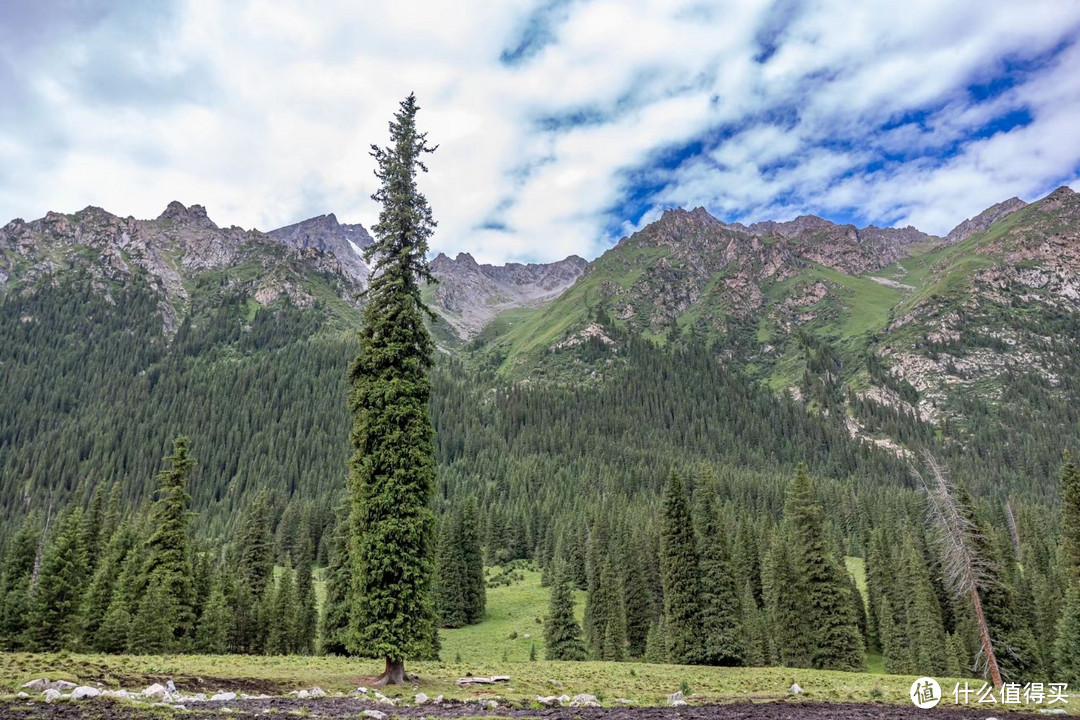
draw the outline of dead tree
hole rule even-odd
[[[1005,508],[1006,518],[1014,553],[1015,559],[1019,562],[1021,558],[1020,539],[1016,520],[1011,501],[1011,497],[1005,501]]]
[[[931,453],[925,452],[924,459],[932,477],[929,484],[912,464],[912,471],[927,491],[929,520],[936,533],[937,543],[941,552],[944,579],[950,591],[959,598],[970,599],[978,626],[985,661],[994,687],[1001,687],[1002,680],[987,622],[983,610],[979,592],[993,582],[990,561],[980,549],[987,541],[976,520],[957,496],[956,488]]]

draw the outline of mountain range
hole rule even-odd
[[[640,338],[661,349],[703,345],[723,367],[824,419],[856,440],[902,461],[927,441],[990,449],[972,456],[972,468],[995,466],[994,473],[1043,479],[1080,429],[1080,351],[1080,196],[1065,186],[1029,205],[1014,197],[960,223],[943,238],[911,228],[859,228],[809,216],[746,225],[722,222],[703,209],[671,209],[591,262],[576,256],[548,264],[480,265],[469,254],[437,255],[430,264],[439,283],[424,289],[439,347],[495,387],[529,384],[590,385],[616,378]],[[199,394],[194,379],[211,372],[216,382],[263,383],[279,407],[307,408],[303,427],[321,439],[310,453],[337,441],[330,425],[344,422],[343,407],[308,404],[304,391],[318,392],[314,376],[340,385],[370,270],[361,253],[373,241],[366,229],[324,215],[268,232],[216,226],[202,206],[173,202],[154,220],[122,218],[95,207],[0,227],[0,367],[4,369],[0,418],[0,500],[8,506],[42,497],[42,485],[79,487],[81,468],[107,466],[113,480],[132,470],[147,472],[154,456],[112,457],[121,439],[143,431],[157,451],[180,421],[169,414],[179,401],[162,396],[140,426],[116,420],[113,435],[79,442],[77,448],[50,459],[49,450],[111,408],[133,414],[134,398],[64,384],[81,360],[105,375],[122,367],[149,398],[171,378],[179,395]],[[184,404],[219,434],[259,432],[237,409],[222,409],[222,418]],[[245,486],[243,458],[224,459],[212,470],[233,478],[231,489],[205,501],[237,500]],[[318,368],[302,379],[305,389],[282,386],[289,371],[267,352]],[[272,462],[274,453],[256,441],[249,450],[252,463]],[[315,460],[289,456],[299,478],[307,476]],[[35,400],[46,383],[67,389]],[[333,487],[336,479],[298,482]]]

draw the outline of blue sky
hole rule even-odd
[[[1049,0],[854,2],[847,0],[733,2],[624,0],[322,2],[178,0],[8,0],[0,9],[0,220],[98,205],[118,214],[154,218],[172,199],[205,205],[217,224],[270,229],[325,212],[370,226],[376,216],[370,143],[387,143],[387,122],[402,97],[415,90],[422,107],[418,122],[440,146],[421,182],[439,222],[434,251],[468,251],[484,262],[545,261],[576,253],[590,259],[670,206],[702,206],[724,221],[787,220],[805,212],[855,224],[908,225],[940,234],[995,202],[1014,196],[1032,201],[1064,183],[1080,190],[1080,3]]]

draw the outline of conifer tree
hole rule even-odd
[[[177,616],[177,599],[172,593],[166,576],[160,574],[152,576],[133,616],[127,635],[127,654],[160,654],[172,652],[178,647],[171,619]]]
[[[700,598],[700,572],[697,546],[687,494],[683,480],[677,473],[671,472],[663,502],[661,567],[663,579],[666,654],[668,662],[676,664],[695,664],[702,658]]]
[[[19,529],[9,543],[0,575],[0,650],[10,652],[21,649],[26,631],[30,598],[30,580],[40,538],[40,529],[35,518],[31,517],[24,520]]]
[[[949,677],[963,677],[966,673],[965,663],[961,659],[964,654],[963,648],[955,632],[947,635],[945,652],[946,656],[945,676]]]
[[[459,628],[467,624],[468,619],[466,605],[469,599],[469,580],[466,576],[465,559],[460,539],[458,520],[454,513],[449,512],[444,515],[439,524],[439,528],[435,562],[435,570],[432,582],[432,595],[437,621],[440,627],[451,628]]]
[[[862,593],[859,590],[854,576],[848,573],[847,580],[849,594],[852,600],[852,614],[855,619],[857,628],[865,646],[867,639],[867,621],[866,608]]]
[[[486,582],[484,574],[482,551],[479,532],[479,511],[475,499],[470,498],[459,510],[458,533],[464,564],[465,586],[466,599],[465,604],[465,619],[467,624],[475,624],[483,619],[486,609]]]
[[[548,612],[544,626],[545,659],[550,660],[584,660],[587,656],[581,637],[581,628],[574,616],[574,598],[570,582],[568,581],[564,570],[560,568],[557,572],[550,592]]]
[[[256,494],[246,512],[238,538],[240,573],[247,586],[257,596],[261,596],[267,584],[271,581],[274,563],[273,540],[271,529],[271,513],[269,493],[264,490]]]
[[[319,632],[320,654],[345,655],[349,653],[346,641],[349,625],[351,574],[351,565],[348,554],[347,531],[350,524],[344,512],[336,525],[331,537],[329,551],[329,564],[326,570],[326,592],[319,622]]]
[[[588,652],[594,658],[603,659],[603,643],[608,620],[610,588],[602,584],[602,572],[609,550],[608,530],[604,518],[599,518],[593,525],[590,531],[586,556],[588,583],[583,621],[583,629]]]
[[[1062,498],[1062,535],[1060,555],[1068,580],[1064,606],[1056,627],[1053,651],[1056,677],[1071,684],[1080,684],[1080,471],[1066,450],[1064,467],[1061,476]]]
[[[824,512],[817,498],[805,464],[800,464],[787,492],[784,515],[786,523],[790,523],[796,543],[793,556],[797,578],[796,590],[805,592],[806,621],[812,637],[811,662],[813,667],[821,669],[862,670],[865,666],[864,644],[852,616],[852,605],[844,575],[830,549],[826,533]]]
[[[82,645],[87,648],[104,650],[96,646],[96,635],[102,624],[111,602],[126,558],[137,539],[130,527],[125,524],[116,529],[90,582],[83,600],[82,611]]]
[[[1053,649],[1055,664],[1055,678],[1062,682],[1066,682],[1072,685],[1080,684],[1080,595],[1075,582],[1067,592],[1063,613],[1057,625]]]
[[[41,565],[37,587],[32,592],[30,597],[27,628],[28,648],[38,652],[52,652],[76,647],[80,636],[81,617],[80,612],[86,581],[86,553],[83,544],[81,511],[76,508],[60,523],[53,541],[47,545]]]
[[[435,630],[430,592],[433,551],[434,517],[429,505],[435,477],[433,428],[429,412],[433,342],[423,321],[429,311],[421,297],[421,282],[435,283],[425,254],[435,223],[426,199],[416,187],[416,170],[426,171],[421,155],[435,150],[427,145],[426,134],[417,132],[415,118],[418,108],[414,94],[406,97],[390,126],[392,145],[387,148],[372,147],[381,186],[371,197],[382,204],[378,223],[371,228],[376,241],[364,251],[365,260],[373,264],[358,354],[348,374],[353,387],[348,401],[354,416],[349,484],[352,502],[354,583],[351,642],[358,653],[385,659],[385,669],[376,684],[405,683],[404,658],[430,654]]]
[[[666,634],[663,624],[662,616],[651,624],[647,638],[644,658],[647,663],[664,664],[667,662],[666,640]]]
[[[299,654],[311,655],[314,650],[318,620],[311,562],[303,553],[295,570],[295,589],[296,605],[293,622],[291,642],[292,652]]]
[[[210,593],[203,612],[196,627],[195,646],[197,652],[205,654],[222,654],[227,652],[231,618],[224,590],[220,579],[215,576],[212,584]]]
[[[740,585],[745,582],[750,582],[756,607],[760,607],[763,602],[762,579],[762,571],[760,547],[750,518],[744,512],[739,521],[735,539],[732,562]]]
[[[799,583],[800,577],[797,572],[793,555],[794,542],[790,528],[782,527],[772,534],[763,563],[763,590],[770,634],[769,662],[791,667],[810,667],[813,640],[805,609],[805,592]]]
[[[280,574],[268,605],[269,611],[267,622],[267,631],[265,648],[264,653],[270,655],[278,655],[291,654],[293,650],[291,643],[294,631],[296,599],[295,595],[294,574],[291,565],[287,564]]]
[[[149,552],[146,573],[149,582],[161,585],[163,593],[169,596],[169,601],[162,608],[167,607],[173,615],[156,615],[155,621],[166,626],[180,647],[191,640],[194,632],[195,614],[194,610],[195,596],[192,565],[187,530],[191,497],[187,491],[187,478],[193,463],[188,453],[187,438],[180,435],[174,441],[173,454],[164,460],[171,465],[158,474],[157,496],[151,510],[151,514],[154,530],[147,542]]]
[[[131,547],[124,558],[120,574],[116,581],[108,607],[104,615],[100,626],[95,634],[93,644],[98,651],[108,653],[124,653],[128,646],[128,637],[135,614],[139,608],[139,602],[144,592],[146,576],[143,571],[147,553],[146,545],[139,538],[136,530],[136,536]]]
[[[625,569],[623,602],[626,609],[627,654],[633,658],[642,658],[646,650],[648,635],[654,614],[650,599],[651,595],[639,554],[640,543],[632,543],[624,556],[623,562]]]
[[[103,498],[100,490],[95,490],[88,506],[83,515],[83,545],[87,554],[87,575],[91,577],[100,559],[104,546],[100,545],[104,519]]]
[[[911,647],[911,664],[908,671],[920,675],[938,676],[945,673],[948,659],[946,652],[946,636],[942,623],[940,608],[932,588],[924,556],[908,533],[902,548],[903,587],[907,625],[905,632]]]
[[[600,659],[619,662],[626,659],[626,612],[623,600],[623,587],[614,569],[610,554],[602,565],[600,581],[604,623],[602,642],[599,654]]]
[[[1070,454],[1067,450],[1064,455],[1064,464],[1061,475],[1062,501],[1061,521],[1062,527],[1061,555],[1064,567],[1068,570],[1072,584],[1080,586],[1080,471],[1074,462]]]
[[[746,580],[743,585],[740,606],[742,612],[741,625],[743,646],[746,650],[745,664],[749,666],[762,666],[766,664],[768,656],[767,629],[763,610],[758,608],[755,602],[752,581]]]
[[[702,619],[703,645],[702,663],[710,665],[734,666],[743,664],[745,660],[745,650],[741,625],[742,613],[740,606],[741,600],[736,587],[736,578],[730,556],[727,537],[720,523],[712,503],[711,495],[707,492],[701,506],[701,595],[700,599]]]

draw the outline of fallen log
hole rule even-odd
[[[511,678],[508,676],[492,676],[490,677],[467,677],[458,679],[455,683],[459,686],[474,684],[493,684],[501,682],[509,682]]]

